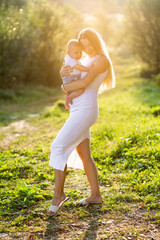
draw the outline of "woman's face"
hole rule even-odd
[[[82,49],[85,53],[91,57],[97,55],[96,51],[95,50],[89,41],[90,40],[83,38],[85,39],[80,39],[80,43],[82,47]]]

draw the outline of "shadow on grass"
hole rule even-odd
[[[89,216],[90,216],[88,219],[88,227],[89,228],[85,229],[85,233],[83,237],[83,240],[92,240],[97,239],[97,233],[99,226],[99,220],[102,216],[103,213],[101,209],[102,208],[102,204],[97,205],[97,204],[93,205],[89,205],[86,209],[86,212],[87,210]]]
[[[49,218],[48,216],[47,222],[47,226],[46,230],[44,234],[45,239],[50,239],[51,236],[51,239],[58,239],[58,232],[61,232],[62,231],[60,227],[59,228],[59,224],[55,217],[56,216],[50,216]]]
[[[87,229],[83,238],[83,240],[89,240],[93,239],[91,240],[97,239],[98,223],[97,225],[98,221],[98,218],[94,218],[96,219],[90,219],[89,226]]]
[[[75,211],[72,215],[68,215],[69,211],[68,205],[64,211],[64,216],[62,212],[60,212],[60,217],[59,215],[48,217],[47,222],[47,227],[44,235],[45,239],[74,239],[76,235],[77,236],[79,237],[77,239],[89,240],[93,240],[97,239],[97,234],[99,226],[99,220],[102,218],[103,212],[101,209],[103,205],[90,205],[82,207],[77,207]],[[72,218],[72,223],[69,222]]]

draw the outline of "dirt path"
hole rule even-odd
[[[36,130],[36,127],[32,125],[29,121],[25,120],[20,120],[18,121],[14,121],[8,125],[3,127],[0,127],[0,135],[1,135],[3,139],[0,142],[0,147],[5,146],[5,147],[9,146],[12,142],[20,137],[25,136],[27,131],[32,131]],[[38,114],[32,114],[28,115],[28,118],[32,118],[38,116]]]

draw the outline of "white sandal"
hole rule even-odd
[[[81,200],[76,202],[77,204],[85,206],[85,205],[90,204],[85,200],[88,198],[85,198]]]
[[[85,198],[81,200],[76,202],[77,204],[85,206],[85,205],[92,204],[102,204],[102,202],[97,203],[99,202],[87,202],[86,199],[88,198]]]
[[[51,204],[49,208],[49,212],[45,213],[49,216],[56,215],[56,214],[60,208],[69,198],[70,197],[66,197],[60,204],[59,206],[53,205]],[[50,212],[52,213],[49,213]]]

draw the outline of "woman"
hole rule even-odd
[[[67,160],[71,152],[76,148],[77,151],[82,161],[91,189],[91,194],[88,198],[82,199],[79,203],[83,205],[94,203],[102,203],[102,197],[99,188],[98,174],[96,166],[91,156],[90,149],[90,134],[89,129],[95,122],[98,116],[98,110],[97,95],[98,89],[102,82],[107,88],[111,88],[115,86],[115,78],[112,64],[104,44],[98,33],[94,29],[88,28],[81,31],[78,38],[83,50],[86,55],[83,60],[83,65],[88,66],[92,63],[94,63],[93,67],[82,79],[74,81],[62,87],[65,93],[79,89],[86,88],[83,94],[73,100],[72,105],[70,105],[70,115],[51,146],[51,155],[49,165],[55,168],[55,188],[52,203],[47,214],[52,215],[56,213],[60,207],[67,199],[64,190],[64,185],[67,167]],[[72,70],[69,66],[62,67],[61,76],[69,75]]]

